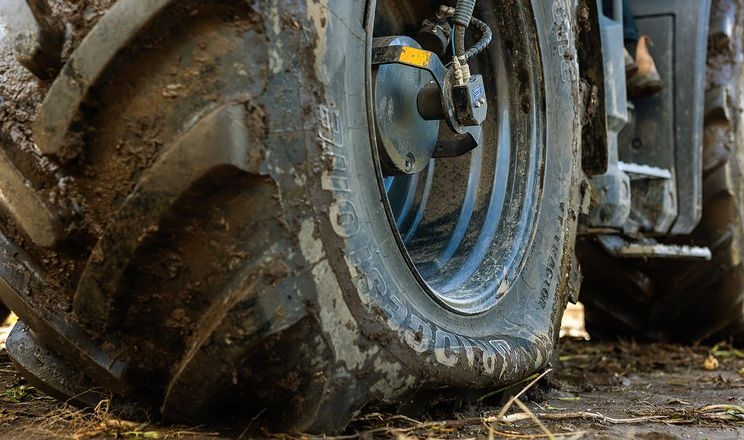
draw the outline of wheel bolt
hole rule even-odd
[[[404,169],[406,173],[410,173],[413,168],[414,160],[414,156],[410,153],[408,153],[405,160],[405,169]]]

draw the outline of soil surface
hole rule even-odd
[[[447,400],[414,417],[370,410],[353,421],[341,438],[393,438],[402,440],[416,438],[479,438],[644,439],[744,439],[744,352],[724,343],[712,347],[638,343],[630,341],[593,341],[567,336],[562,341],[559,365],[553,372],[532,386],[526,381],[505,392],[501,390],[483,391],[481,400],[464,404]],[[121,420],[108,412],[105,401],[98,408],[83,410],[58,402],[30,386],[18,373],[2,347],[0,351],[0,438],[159,438],[222,439],[259,437],[280,438],[309,438],[313,436],[292,435],[259,431],[250,426],[243,432],[197,427],[177,427]],[[582,330],[572,321],[574,313],[568,312],[564,329],[568,335],[582,335]]]
[[[744,439],[744,353],[725,345],[713,347],[634,343],[627,341],[601,342],[565,338],[562,342],[560,362],[552,379],[519,397],[527,410],[514,403],[502,419],[498,417],[508,403],[475,404],[450,414],[451,420],[441,421],[442,413],[420,423],[394,416],[365,416],[374,419],[366,426],[383,436],[394,437],[402,432],[382,429],[387,424],[406,429],[403,434],[424,438],[530,438],[673,439]],[[708,360],[707,370],[706,361],[713,352],[715,359]],[[357,423],[356,427],[361,428],[365,424]]]

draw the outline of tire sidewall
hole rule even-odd
[[[309,179],[308,186],[316,215],[315,235],[319,238],[332,271],[318,272],[315,277],[320,303],[332,303],[344,310],[333,310],[342,320],[347,310],[359,326],[357,335],[346,345],[359,344],[358,336],[383,348],[431,382],[468,386],[513,382],[544,366],[550,358],[556,336],[555,328],[565,305],[565,288],[571,257],[564,254],[574,245],[575,213],[572,207],[574,180],[577,169],[580,133],[575,105],[578,72],[570,10],[564,0],[532,1],[543,70],[545,122],[543,176],[534,235],[518,277],[504,297],[492,309],[478,315],[466,316],[446,310],[425,292],[410,271],[395,239],[382,205],[382,192],[373,163],[377,163],[371,144],[365,82],[370,40],[363,28],[365,8],[357,2],[329,1],[325,27],[319,28],[314,71],[326,88],[321,102],[315,103],[313,141],[308,143],[310,157],[322,156],[323,169]],[[345,333],[322,326],[340,358],[345,344],[336,340]],[[344,306],[321,296],[342,294]]]

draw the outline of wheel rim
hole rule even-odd
[[[383,177],[377,164],[378,174],[386,212],[398,244],[412,271],[424,289],[445,308],[460,314],[477,314],[491,309],[506,295],[520,272],[535,232],[535,222],[540,200],[544,154],[544,102],[540,79],[542,75],[534,21],[529,5],[512,6],[500,5],[485,9],[482,0],[474,15],[489,24],[494,32],[493,42],[486,51],[470,64],[472,71],[483,75],[488,93],[489,116],[484,125],[484,141],[480,147],[458,158],[432,159],[425,170],[416,175]],[[419,1],[403,4],[396,0],[378,0],[375,11],[374,36],[414,35],[420,21],[431,16],[440,3]]]

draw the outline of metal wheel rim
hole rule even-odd
[[[489,99],[489,117],[484,126],[484,146],[458,158],[432,160],[424,171],[416,175],[384,178],[376,164],[385,211],[400,249],[421,286],[441,305],[458,314],[472,315],[488,311],[507,295],[523,266],[536,231],[535,226],[542,188],[542,175],[544,167],[544,93],[535,22],[529,5],[509,6],[494,2],[486,8],[482,0],[474,15],[490,24],[495,37],[488,50],[470,65],[473,71],[484,75]],[[418,22],[432,14],[439,3],[420,1],[402,4],[395,0],[378,0],[375,11],[374,36],[413,34]]]

